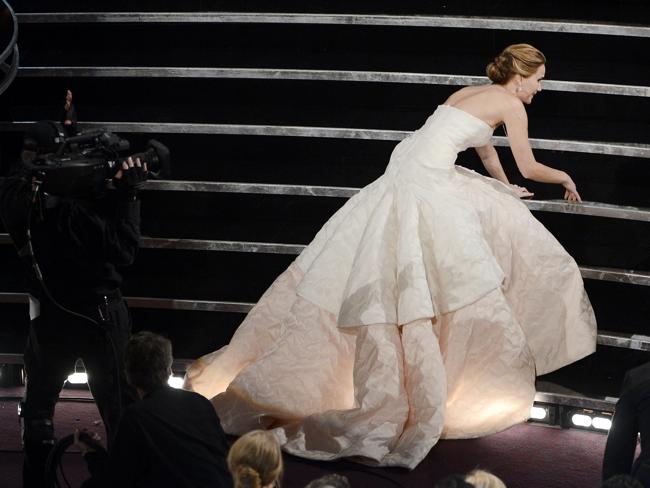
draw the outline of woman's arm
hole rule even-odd
[[[484,166],[492,178],[496,179],[506,184],[510,183],[504,171],[496,150],[490,142],[487,145],[475,148]]]
[[[565,199],[572,201],[582,201],[571,178],[566,172],[558,170],[537,162],[533,154],[532,149],[528,140],[528,122],[527,115],[522,103],[518,101],[512,101],[511,105],[504,115],[504,122],[506,126],[509,143],[518,168],[525,178],[540,182],[561,184],[565,189]]]
[[[475,148],[484,166],[492,178],[496,179],[507,185],[511,186],[512,189],[519,198],[528,198],[533,196],[534,194],[530,192],[524,187],[510,184],[507,176],[504,171],[496,150],[492,144],[488,143],[487,145]]]

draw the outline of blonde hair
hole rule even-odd
[[[518,74],[525,77],[533,75],[540,66],[546,64],[546,59],[543,53],[534,47],[528,44],[515,44],[507,47],[486,67],[486,74],[491,81],[496,84],[504,84],[508,82],[511,77]]]
[[[468,473],[464,478],[466,482],[472,484],[476,488],[506,488],[506,485],[496,476],[484,470],[477,469]]]
[[[283,472],[283,463],[281,449],[275,438],[271,433],[260,430],[254,430],[240,437],[231,447],[227,458],[228,466],[233,478],[235,488],[259,488],[274,483],[278,484]]]

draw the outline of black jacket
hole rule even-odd
[[[98,453],[87,453],[86,459],[94,481],[84,486],[139,487],[212,488],[232,486],[232,480],[226,464],[227,448],[226,438],[215,410],[208,400],[197,393],[174,389],[166,386],[147,394],[145,398],[132,404],[125,410],[118,426],[117,436],[107,458]]]
[[[603,463],[603,480],[618,474],[631,474],[641,481],[645,486],[650,486],[650,362],[641,366],[628,371],[625,376],[619,400],[617,404],[612,426],[608,436]],[[641,453],[635,462],[634,457],[639,433],[641,441]]]
[[[0,188],[0,215],[19,252],[23,250],[27,242],[26,231],[30,222],[34,253],[47,286],[54,297],[65,303],[83,302],[116,290],[123,283],[118,267],[132,264],[138,249],[140,238],[140,202],[112,191],[101,198],[79,198],[42,196],[35,203],[31,203],[32,192],[30,178],[23,172],[7,178]],[[30,268],[27,288],[30,293],[40,299],[43,291],[32,271],[28,257],[22,257]]]

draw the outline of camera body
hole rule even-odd
[[[155,140],[148,141],[146,149],[142,152],[123,156],[130,148],[130,142],[105,129],[97,129],[66,138],[57,123],[46,121],[36,123],[32,129],[25,137],[25,149],[36,155],[28,161],[24,161],[31,174],[41,185],[44,192],[59,196],[82,196],[98,195],[104,192],[108,184],[128,157],[138,158],[148,166],[147,178],[164,178],[170,175],[170,153],[167,147]]]

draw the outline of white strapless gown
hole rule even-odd
[[[596,323],[576,262],[504,184],[454,165],[458,151],[488,143],[493,130],[485,122],[459,109],[442,104],[421,128],[397,145],[384,175],[363,189],[334,214],[293,264],[274,282],[239,327],[229,345],[196,361],[187,372],[186,386],[212,399],[226,432],[239,435],[256,428],[272,429],[286,451],[304,457],[321,460],[355,456],[377,465],[415,467],[440,438],[470,438],[497,432],[527,419],[535,392],[535,375],[552,371],[596,351]]]

